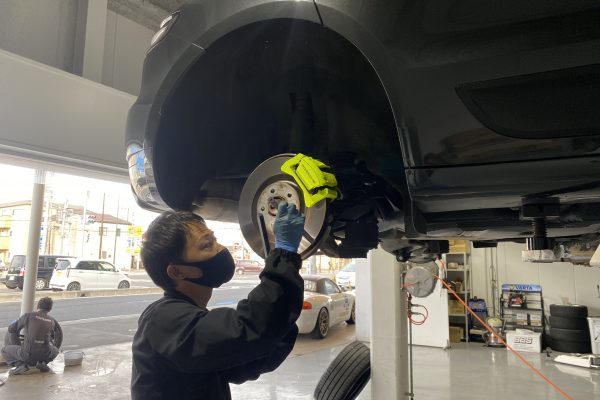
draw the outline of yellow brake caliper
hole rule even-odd
[[[299,153],[284,163],[281,167],[281,171],[292,176],[303,192],[304,200],[307,207],[311,207],[325,199],[335,200],[340,194],[335,176],[331,171],[330,167],[318,160]]]

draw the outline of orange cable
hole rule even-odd
[[[511,351],[525,364],[544,380],[568,400],[574,400],[569,395],[565,393],[562,389],[548,378],[531,364],[518,352],[513,348],[509,345],[488,326],[458,295],[450,286],[439,277],[436,275],[432,275],[437,279],[450,291],[463,306],[467,308],[476,319],[494,336]]]

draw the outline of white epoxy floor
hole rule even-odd
[[[460,343],[447,350],[423,347],[414,347],[415,367],[415,400],[443,400],[447,399],[476,400],[513,400],[560,399],[564,398],[530,370],[515,356],[503,349],[486,348],[479,343],[464,344]],[[88,399],[117,400],[130,399],[129,388],[131,368],[131,343],[85,349],[86,358],[82,367],[64,367],[61,356],[51,364],[52,373],[10,377],[0,391],[0,399],[24,400],[39,399],[51,400]],[[256,381],[231,386],[233,400],[311,400],[317,382],[331,361],[354,337],[354,328],[341,326],[331,330],[331,336],[321,342],[306,336],[300,337],[292,354],[277,371],[264,375]],[[600,372],[576,367],[556,364],[545,354],[524,353],[525,357],[565,391],[572,399],[583,400],[600,399]],[[392,399],[372,399],[368,384],[358,399],[363,400],[396,400]],[[0,378],[6,379],[8,369],[0,366]]]

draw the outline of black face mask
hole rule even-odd
[[[203,276],[200,278],[187,278],[184,279],[193,283],[213,288],[219,287],[223,284],[231,280],[235,271],[235,263],[230,253],[226,248],[208,260],[191,263],[181,262],[177,264],[201,268],[203,272]]]

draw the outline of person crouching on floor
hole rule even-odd
[[[38,300],[37,310],[34,312],[26,313],[17,320],[11,323],[8,328],[9,342],[1,351],[3,357],[7,364],[13,367],[9,372],[10,375],[17,375],[22,374],[32,368],[36,368],[43,372],[48,372],[51,370],[46,364],[54,360],[60,351],[54,344],[53,334],[57,321],[48,314],[52,309],[53,301],[50,297],[45,297]],[[22,344],[19,335],[24,328],[26,333]]]

